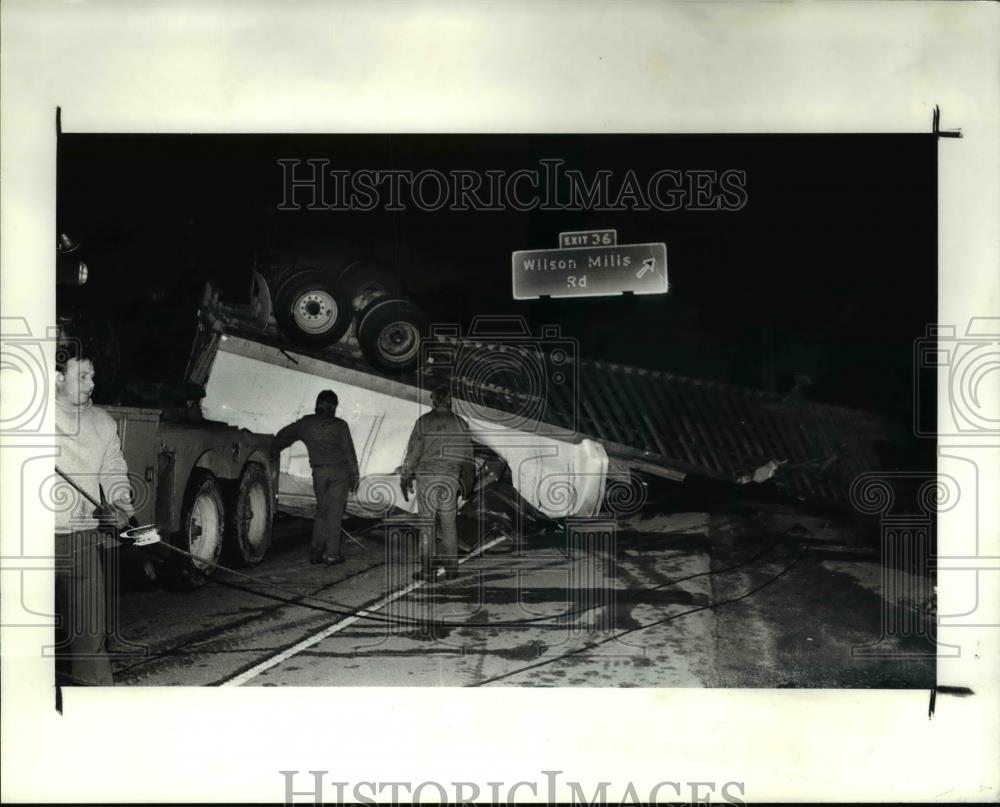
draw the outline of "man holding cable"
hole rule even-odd
[[[72,685],[114,685],[106,644],[107,620],[103,547],[128,525],[133,509],[128,472],[115,422],[108,413],[90,402],[95,382],[94,365],[74,341],[58,345],[55,381],[55,423],[59,452],[54,464],[63,481],[57,500],[68,504],[55,513],[56,662],[57,683]]]

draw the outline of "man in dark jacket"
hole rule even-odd
[[[306,445],[313,476],[316,506],[309,560],[311,564],[335,565],[344,561],[341,551],[341,523],[349,492],[356,487],[359,477],[358,463],[348,424],[335,416],[338,403],[338,396],[332,390],[323,390],[317,397],[315,414],[305,416],[280,430],[276,435],[271,450],[277,455],[285,448],[300,440]]]
[[[418,418],[410,437],[400,479],[403,495],[408,497],[416,481],[419,512],[429,520],[429,529],[421,528],[421,554],[422,570],[415,577],[431,580],[435,572],[433,557],[435,537],[440,538],[444,545],[444,564],[446,576],[450,578],[457,576],[457,559],[458,543],[456,519],[461,477],[464,468],[473,464],[473,448],[468,422],[451,411],[451,394],[448,386],[440,386],[432,392],[433,410]]]

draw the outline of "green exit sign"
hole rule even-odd
[[[542,297],[577,297],[618,295],[629,292],[639,295],[662,294],[668,291],[666,246],[663,242],[642,244],[594,246],[540,250],[515,251],[512,255],[513,299],[536,299]]]

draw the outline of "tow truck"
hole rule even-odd
[[[271,435],[257,434],[221,423],[153,408],[109,406],[104,408],[115,419],[129,472],[136,520],[141,524],[157,524],[162,539],[186,553],[171,553],[167,563],[157,563],[153,556],[140,550],[125,550],[123,564],[150,582],[160,577],[170,587],[188,589],[204,583],[221,559],[236,566],[251,567],[263,560],[270,545],[278,472],[270,457]]]
[[[144,583],[160,581],[177,588],[192,588],[206,581],[221,558],[236,566],[254,566],[264,558],[270,545],[277,475],[270,451],[272,436],[205,418],[196,402],[201,395],[186,385],[165,385],[152,398],[157,406],[104,406],[116,423],[128,469],[136,520],[141,524],[155,524],[162,539],[185,553],[155,553],[123,547],[119,558],[132,582]],[[61,338],[87,342],[102,384],[113,387],[118,369],[118,341],[107,319],[93,316],[94,299],[83,294],[90,270],[81,259],[80,243],[61,233],[57,242],[58,321]]]

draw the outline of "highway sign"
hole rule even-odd
[[[617,244],[617,231],[613,229],[565,232],[559,234],[559,248],[570,248],[590,246],[604,246]]]
[[[517,251],[512,254],[513,299],[534,299],[544,296],[561,297],[611,296],[629,292],[636,294],[660,294],[668,292],[666,247],[664,243],[641,244]]]

